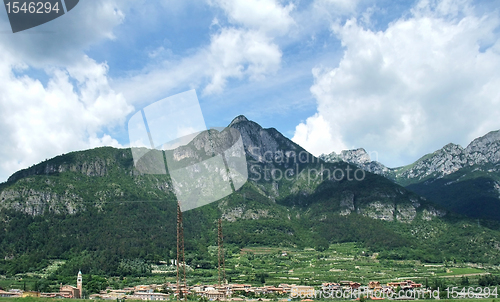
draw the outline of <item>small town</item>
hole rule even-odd
[[[309,298],[315,298],[318,290],[324,293],[363,291],[380,292],[379,296],[388,296],[400,291],[410,291],[417,288],[421,288],[422,284],[416,283],[411,280],[382,284],[377,281],[371,281],[366,285],[351,281],[341,281],[337,283],[322,283],[321,287],[317,287],[283,283],[276,286],[255,286],[248,284],[235,284],[231,283],[215,285],[201,284],[190,286],[174,283],[140,285],[118,289],[107,288],[96,294],[92,294],[87,297],[83,296],[82,291],[83,286],[82,273],[79,272],[77,278],[77,286],[61,284],[59,292],[40,292],[24,291],[17,289],[12,289],[8,291],[0,290],[0,297],[20,298],[25,297],[83,299],[122,300],[147,300],[155,301],[172,300],[189,296],[205,299],[209,301],[245,301],[249,300],[266,301],[289,301],[293,298],[298,298],[302,301],[313,301]],[[396,300],[414,300],[409,297]],[[383,298],[370,297],[374,300],[379,300]]]

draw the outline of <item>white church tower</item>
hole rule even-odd
[[[80,270],[77,277],[77,288],[79,293],[79,297],[78,298],[82,299],[82,274]]]

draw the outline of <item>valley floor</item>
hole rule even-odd
[[[379,260],[376,254],[364,249],[353,243],[332,244],[327,250],[317,251],[311,248],[301,249],[270,247],[247,247],[242,249],[232,248],[226,249],[225,270],[228,284],[246,284],[255,288],[276,287],[282,284],[310,286],[320,290],[324,283],[337,283],[351,281],[366,287],[370,281],[376,281],[383,285],[392,282],[412,280],[426,288],[440,288],[442,293],[446,288],[456,286],[460,289],[464,287],[495,286],[500,284],[483,284],[492,280],[486,278],[494,277],[500,281],[500,266],[469,263],[456,263],[449,261],[442,263],[424,263],[412,260]],[[151,275],[140,277],[125,276],[119,277],[109,277],[84,274],[83,283],[85,296],[104,291],[104,293],[120,289],[131,288],[137,285],[176,283],[176,268],[169,260],[165,263],[151,265]],[[35,290],[50,292],[58,291],[60,283],[67,284],[76,283],[76,278],[61,277],[57,275],[57,269],[64,261],[54,261],[49,267],[41,271],[0,278],[0,287],[4,289]],[[189,286],[202,285],[213,285],[218,283],[218,270],[214,268],[195,268],[187,267],[187,282]],[[213,246],[207,248],[211,255],[217,257],[217,247]],[[290,294],[270,296],[275,299],[288,298]],[[257,295],[246,295],[247,299],[260,297]],[[480,301],[491,301],[484,298]]]

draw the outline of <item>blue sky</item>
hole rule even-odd
[[[316,155],[361,147],[369,151],[373,159],[392,167],[408,164],[422,156],[452,142],[465,146],[474,138],[500,128],[500,39],[500,16],[496,1],[448,0],[392,1],[384,0],[159,0],[83,0],[68,14],[38,27],[12,35],[5,10],[0,10],[0,133],[5,141],[0,147],[0,182],[16,171],[62,153],[107,145],[124,148],[128,146],[127,120],[139,109],[165,97],[195,88],[207,126],[224,126],[241,113],[263,126],[275,128]]]

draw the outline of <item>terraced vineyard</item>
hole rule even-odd
[[[226,274],[231,283],[245,283],[255,285],[260,285],[264,279],[266,285],[277,285],[281,283],[311,285],[320,285],[324,282],[338,282],[344,280],[349,280],[365,284],[373,280],[385,283],[392,281],[411,279],[416,282],[432,286],[436,279],[444,280],[445,285],[454,285],[462,283],[462,276],[467,276],[471,284],[476,284],[479,276],[489,274],[500,274],[500,266],[485,266],[469,263],[457,264],[450,262],[439,264],[428,264],[410,260],[398,261],[394,260],[377,260],[377,254],[371,254],[359,247],[354,243],[332,244],[327,251],[319,252],[311,248],[301,249],[284,249],[265,247],[247,247],[240,250],[232,249],[237,253],[232,253],[230,247],[226,252]],[[211,269],[190,268],[187,273],[189,284],[217,282],[217,270]],[[175,282],[175,272],[171,266],[171,273],[163,274],[155,274],[151,277],[137,278],[136,281],[140,283],[166,281]],[[216,248],[212,246],[208,248],[211,253],[216,253]]]
[[[292,283],[314,285],[319,285],[323,282],[337,282],[343,280],[350,280],[366,284],[372,279],[384,283],[396,280],[411,279],[424,284],[426,279],[429,285],[437,278],[446,277],[446,282],[452,284],[460,284],[462,275],[467,275],[471,283],[481,275],[491,273],[495,274],[500,273],[500,266],[483,266],[476,264],[455,264],[451,262],[440,264],[429,264],[408,260],[403,261],[377,260],[377,254],[371,254],[353,243],[331,244],[329,249],[323,252],[319,252],[312,249],[295,250],[291,249],[282,250],[257,247],[244,249],[240,255],[234,255],[226,261],[227,270],[233,282],[245,283],[255,283],[254,275],[266,274],[266,284]],[[247,272],[239,275],[237,271]]]
[[[274,247],[246,247],[242,249],[229,245],[226,249],[226,274],[230,283],[243,283],[257,286],[266,285],[278,285],[282,283],[304,285],[320,286],[324,282],[336,282],[347,280],[358,282],[366,286],[369,281],[378,281],[383,284],[393,281],[410,279],[425,286],[445,288],[449,286],[462,286],[466,277],[469,286],[476,286],[483,275],[500,275],[500,266],[484,266],[479,264],[446,262],[441,264],[431,264],[408,260],[402,261],[377,259],[377,253],[370,253],[354,243],[331,244],[329,249],[322,252],[317,251],[311,248],[299,249],[282,249]],[[84,288],[97,290],[104,289],[109,286],[116,289],[139,284],[161,284],[167,282],[176,283],[176,276],[175,267],[165,261],[151,267],[153,273],[146,277],[104,277],[84,275]],[[57,260],[49,268],[37,273],[19,274],[12,278],[0,280],[0,286],[7,289],[14,288],[30,290],[38,289],[57,290],[61,281],[72,284],[75,280],[53,274],[48,276],[44,274],[56,265],[60,264]],[[187,280],[189,285],[202,284],[217,284],[218,277],[217,270],[213,268],[199,268],[188,267],[187,272]],[[217,250],[216,246],[209,246],[208,251],[211,256],[217,256]]]

